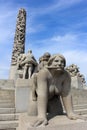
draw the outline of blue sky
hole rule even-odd
[[[64,55],[66,57],[67,65],[73,64],[71,63],[77,64],[80,69],[80,72],[85,75],[86,81],[87,79],[87,1],[85,0],[34,0],[10,0],[8,1],[4,0],[0,0],[0,54],[1,58],[0,63],[0,79],[7,79],[9,74],[12,50],[13,46],[16,23],[16,20],[19,8],[24,8],[27,12],[26,41],[25,40],[26,50],[27,53],[28,49],[32,49],[33,53],[37,59],[45,52],[49,52],[52,54],[56,53],[60,53]]]

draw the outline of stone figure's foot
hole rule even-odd
[[[32,99],[33,101],[37,101],[37,97],[35,93],[36,92],[32,92]]]
[[[81,119],[86,121],[87,119],[87,117],[82,116],[77,114],[71,113],[68,115],[68,118],[72,120]]]
[[[44,126],[46,126],[48,123],[47,119],[39,118],[38,119],[30,125],[33,127]]]
[[[35,96],[36,97],[32,97],[33,101],[37,101],[37,97]]]

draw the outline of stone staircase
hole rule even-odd
[[[0,91],[0,130],[16,130],[16,127],[18,127],[18,120],[19,114],[16,113],[15,110],[16,112],[15,105],[15,91],[14,84],[10,81],[9,85],[11,86],[6,86],[5,85],[5,82],[3,81],[0,82],[0,88],[1,86]],[[6,84],[6,85],[8,84],[6,81]],[[2,84],[3,82],[4,84]]]
[[[79,105],[74,105],[74,112],[78,114],[83,115],[87,114],[87,104],[81,104]]]
[[[78,89],[72,89],[72,94],[73,104],[74,108],[73,106],[75,112],[79,114],[83,115],[87,114],[87,90],[82,89],[84,90]]]
[[[83,116],[87,115],[87,103],[85,104],[83,104],[73,105],[73,108],[74,112],[80,115],[85,115]],[[64,107],[63,105],[63,109],[64,113],[66,113]]]
[[[18,126],[19,122],[19,113],[16,113],[15,102],[15,91],[14,82],[9,80],[5,81],[7,80],[3,81],[5,80],[0,80],[0,130],[16,130]],[[83,91],[85,90],[81,91],[83,90],[72,90],[72,93],[73,101],[75,114],[76,113],[83,115],[87,115],[87,90]]]
[[[85,115],[83,116],[87,115],[87,90],[76,89],[72,89],[72,93],[73,105],[73,109],[75,113],[82,115]],[[65,114],[65,112],[64,107],[63,105],[63,110]]]

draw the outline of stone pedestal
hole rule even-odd
[[[81,78],[77,76],[73,76],[75,77],[71,77],[71,84],[72,88],[76,88],[83,89],[83,84]]]
[[[17,66],[15,65],[16,66],[11,66],[10,68],[9,79],[17,80],[15,79],[17,79],[16,75],[17,71]]]
[[[31,92],[32,82],[30,79],[19,79],[21,78],[17,79],[15,86],[15,102],[16,112],[21,112],[19,113],[26,112],[27,112],[29,108],[29,106],[31,102],[29,101],[29,97]],[[53,100],[49,101],[48,105],[49,111],[50,112],[54,115],[58,114],[62,114],[63,112],[62,106],[60,101],[60,97],[56,97],[56,95]]]
[[[29,79],[17,79],[15,86],[16,87],[15,90],[15,102],[16,112],[26,112],[28,108],[29,102],[29,95],[31,83]]]

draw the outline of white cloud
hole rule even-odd
[[[64,43],[68,44],[66,43],[70,44],[68,43],[73,44],[75,41],[76,43],[77,37],[77,35],[73,34],[68,34],[70,33],[66,34],[62,36],[60,35],[52,37],[52,39],[51,40],[55,42],[61,43],[65,44]]]
[[[42,7],[37,9],[35,8],[30,8],[30,11],[33,13],[30,13],[34,16],[37,16],[38,13],[39,15],[42,14],[47,14],[52,12],[53,11],[57,11],[55,10],[60,11],[62,10],[70,7],[74,5],[83,1],[84,0],[69,0],[71,1],[67,0],[56,0],[56,1],[49,3],[50,4],[46,6],[46,5]]]

